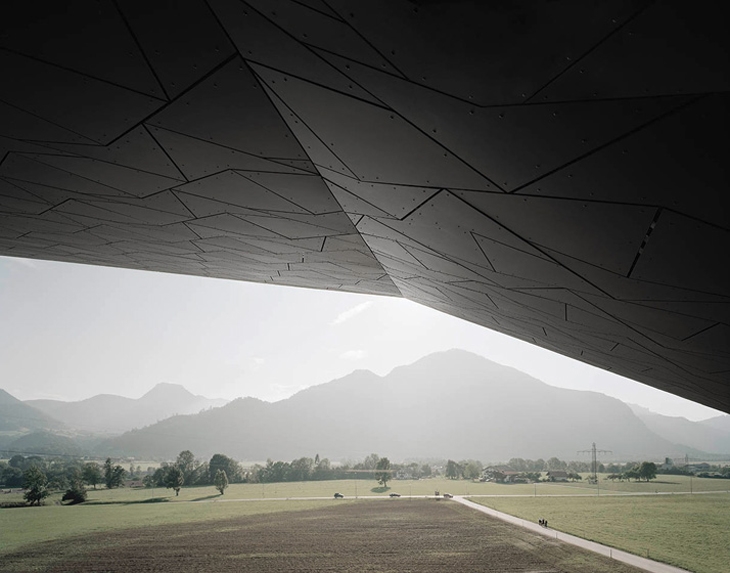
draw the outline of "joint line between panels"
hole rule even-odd
[[[669,347],[660,343],[647,334],[637,329],[615,315],[583,297],[580,293],[574,292],[574,294],[584,302],[598,311],[605,316],[611,319],[637,335],[642,339],[648,340],[653,344],[665,350],[669,349]],[[659,359],[688,374],[693,374],[687,368],[671,360],[669,356],[660,354],[652,350],[637,340],[632,338],[627,339],[643,349],[649,355]]]
[[[332,15],[322,11],[314,7],[307,4],[303,3],[299,0],[291,0],[292,2],[312,11],[316,12],[321,15],[338,22],[343,22],[343,20]],[[332,9],[327,3],[326,1],[322,0],[325,5],[329,8]],[[333,12],[337,12],[333,10]]]
[[[73,200],[73,199],[69,198],[65,198],[67,199],[64,199],[60,202],[54,205],[50,205],[50,206],[39,213],[35,215],[35,217],[39,217],[51,211],[53,211],[59,207],[60,207],[66,203]]]
[[[48,164],[37,158],[31,157],[27,157],[28,160],[44,166],[67,174],[89,182],[95,185],[97,185],[111,189],[129,197],[136,197],[127,191],[100,182],[59,167]],[[36,182],[19,179],[23,182],[39,184]],[[69,189],[70,192],[75,190]]]
[[[663,209],[667,211],[692,220],[697,222],[717,229],[726,232],[730,232],[730,228],[722,226],[716,223],[710,222],[690,214],[683,212],[677,210],[670,207],[663,207]]]
[[[196,136],[167,127],[152,125],[145,123],[144,127],[148,129],[151,128],[176,134],[215,147],[228,150],[260,160],[284,166],[290,169],[294,169],[302,173],[286,173],[294,175],[303,175],[318,176],[319,174],[311,172],[283,163],[287,161],[297,161],[296,158],[275,157],[277,158],[264,157],[223,144],[219,143],[214,143]],[[248,171],[272,173],[283,173],[280,171],[269,171],[262,169],[250,170],[234,168],[227,168],[214,173],[209,173],[196,179],[192,180],[186,178],[186,182],[192,182],[209,177],[209,176],[233,170],[242,171]]]
[[[178,165],[174,158],[170,155],[166,148],[162,145],[160,143],[146,124],[141,124],[141,126],[148,134],[157,144],[158,146],[168,158],[175,167],[178,172],[182,177],[185,182],[190,182],[190,180]]]
[[[271,98],[269,92],[295,117],[299,120],[299,121],[320,143],[341,165],[345,167],[353,179],[360,180],[357,176],[350,168],[321,138],[278,94],[273,90],[264,84],[262,78],[252,70],[251,70],[267,97],[270,101],[272,106],[280,117],[282,121],[299,145],[303,152],[318,172],[318,177],[323,177],[317,166],[317,164],[307,152],[302,142],[296,136],[279,109]]]
[[[218,15],[210,4],[209,0],[205,0],[204,2],[206,6],[218,25],[221,30],[222,30],[235,53],[236,54],[243,58],[243,56],[238,49],[238,48],[232,37],[230,35],[227,29],[223,24]]]
[[[721,324],[720,322],[716,322],[682,339],[682,342],[686,342],[694,337],[699,335]]]
[[[352,81],[349,77],[344,74],[333,65],[316,52],[310,44],[302,42],[287,30],[283,28],[277,23],[273,21],[258,9],[246,3],[249,8],[263,18],[280,31],[308,52],[318,60],[337,74],[347,78],[348,80]],[[282,71],[262,63],[256,62],[258,64],[283,74],[290,75],[290,76],[309,83],[353,98],[375,106],[375,104],[351,94],[340,91],[330,86],[325,86],[318,83],[307,80],[289,72]],[[248,59],[242,55],[244,60]]]
[[[43,117],[35,113],[31,112],[0,98],[0,102],[10,107],[32,116],[44,122],[54,126],[66,132],[73,134],[90,142],[85,145],[103,146],[103,144],[93,139],[60,124]],[[53,141],[26,139],[20,139],[20,141],[33,142],[58,143]]]
[[[170,96],[167,92],[163,83],[160,79],[156,71],[152,65],[147,55],[140,42],[119,5],[118,0],[112,0],[115,8],[130,35],[141,54],[146,64],[162,91],[168,103],[171,99]]]
[[[656,211],[654,216],[646,232],[642,242],[639,248],[631,266],[626,276],[627,278],[631,278],[631,274],[632,274],[638,262],[644,251],[652,233],[655,228],[662,213],[662,209],[660,206]]]
[[[328,0],[322,0],[331,10],[339,15],[343,23],[355,33],[359,37],[376,53],[394,69],[398,72],[403,79],[407,79],[407,76],[392,62],[374,45],[340,14],[337,10],[333,9],[327,1]]]
[[[259,87],[263,92],[266,98],[268,99],[271,106],[287,129],[299,146],[307,159],[314,167],[318,171],[318,175],[321,176],[313,159],[306,150],[304,145],[296,135],[279,108],[272,99],[272,95],[294,116],[319,140],[322,145],[326,147],[324,143],[319,137],[294,111],[277,93],[266,86],[263,80],[250,65],[248,61],[244,59],[245,64],[258,83]],[[330,152],[344,165],[339,159],[333,151]]]
[[[431,195],[426,199],[420,203],[406,214],[398,219],[400,221],[404,221],[429,201],[433,199],[442,192],[446,190],[445,188],[439,188]]]
[[[531,100],[580,62],[582,61],[608,40],[614,36],[643,12],[655,1],[650,0],[631,15],[627,19],[577,58],[556,75],[547,81],[545,84],[523,101],[525,103]]]
[[[243,178],[257,186],[262,188],[267,192],[292,205],[302,210],[307,214],[315,217],[319,214],[316,214],[312,211],[292,200],[287,198],[270,188],[246,175],[245,174],[250,172],[243,170],[238,170],[232,169],[231,172],[236,175]],[[286,213],[288,211],[282,211]]]
[[[196,236],[198,240],[204,240],[203,237],[190,226],[189,221],[183,221],[183,225]],[[194,218],[193,220],[197,220],[197,217],[191,212]],[[184,204],[180,198],[176,196],[179,201]],[[196,239],[191,239],[191,241],[192,241]],[[187,209],[187,206],[184,207]],[[190,211],[189,208],[188,211]]]
[[[236,58],[239,54],[236,52],[228,57],[191,85],[180,93],[172,100],[152,112],[116,137],[109,141],[106,145],[110,145],[128,134],[133,130],[147,123],[157,115],[184,96]]]
[[[661,121],[673,115],[698,102],[705,96],[701,95],[683,103],[624,133],[601,145],[543,174],[538,177],[519,186],[508,192],[514,195],[523,189],[549,177],[560,171],[585,159],[601,151],[618,142],[628,138],[652,125]]]
[[[480,251],[491,268],[493,272],[500,274],[494,267],[489,257],[481,245],[476,239],[475,233],[471,230],[470,234],[472,237],[472,239]],[[477,234],[476,234],[478,236],[482,236]]]
[[[392,215],[363,198],[335,182],[328,180],[325,175],[320,175],[321,179],[328,184],[335,186],[343,192],[366,204],[374,209],[382,212],[387,215]],[[344,207],[330,191],[330,193],[339,206],[342,212],[347,212]],[[353,212],[353,214],[361,214]]]
[[[567,267],[544,251],[533,243],[525,239],[502,223],[497,221],[492,217],[480,209],[476,207],[460,196],[452,194],[452,195],[497,225],[503,228],[516,238],[540,252],[543,256],[571,274],[588,284],[609,298],[615,298],[603,289],[575,271]],[[479,248],[478,242],[475,239],[474,241]]]
[[[310,50],[317,57],[338,73],[347,78],[351,83],[355,84],[380,102],[380,104],[363,98],[357,95],[345,92],[332,86],[326,85],[298,75],[288,70],[283,70],[272,66],[251,57],[241,57],[245,61],[295,79],[308,84],[340,95],[389,112],[394,111],[373,94],[363,87],[356,81],[346,76],[331,64],[325,60],[315,52]],[[309,47],[308,43],[300,45]]]
[[[183,179],[178,179],[156,172],[126,164],[119,163],[86,155],[78,151],[72,151],[64,154],[59,150],[48,146],[59,153],[49,153],[27,152],[18,151],[17,154],[25,156],[31,160],[34,158],[26,156],[33,155],[43,157],[55,157],[71,159],[84,159],[99,163],[154,176],[170,180],[179,183],[189,182],[181,172]],[[58,167],[47,165],[55,169],[62,169]],[[172,162],[172,157],[167,156]],[[97,181],[95,182],[104,185],[103,183]],[[105,147],[103,146],[92,146],[95,147]],[[153,137],[158,144],[157,140]]]
[[[78,75],[119,89],[145,97],[151,98],[164,103],[169,102],[169,98],[161,98],[154,95],[143,92],[137,90],[112,81],[108,80],[56,63],[47,60],[5,47],[0,47],[1,50],[59,69],[69,73]],[[155,75],[155,79],[159,82]]]

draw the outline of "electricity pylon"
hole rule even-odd
[[[598,483],[597,472],[597,453],[607,454],[606,453],[612,454],[613,452],[609,450],[597,450],[595,442],[593,442],[591,450],[584,450],[576,452],[579,454],[586,453],[592,453],[591,473],[591,477],[592,483]]]

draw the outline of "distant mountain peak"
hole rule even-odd
[[[159,382],[139,399],[144,400],[153,397],[168,397],[173,395],[177,396],[196,397],[183,386],[179,384],[163,382]]]
[[[119,433],[133,429],[143,427],[177,414],[193,414],[208,408],[221,406],[228,401],[207,398],[193,394],[180,384],[163,382],[157,384],[140,398],[134,399],[114,395],[100,394],[77,402],[66,402],[42,400],[30,403],[72,427],[108,433]]]

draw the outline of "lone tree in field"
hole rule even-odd
[[[651,480],[656,478],[657,467],[655,463],[646,461],[643,461],[638,469],[639,477],[647,481]]]
[[[48,480],[45,474],[36,466],[32,464],[24,473],[24,481],[23,486],[25,490],[24,499],[31,505],[35,504],[40,505],[41,501],[49,495],[48,487]]]
[[[387,456],[379,459],[375,467],[376,471],[375,476],[376,479],[384,488],[387,487],[387,483],[391,478],[391,464]]]
[[[174,465],[169,467],[166,473],[165,480],[165,487],[174,489],[177,497],[181,488],[184,485],[185,479],[183,472],[177,465]]]
[[[214,483],[215,488],[219,491],[222,496],[225,490],[228,486],[228,479],[225,471],[221,469],[218,469],[215,474]]]
[[[96,485],[102,482],[103,478],[101,468],[97,463],[93,462],[89,462],[84,465],[82,472],[82,476],[83,482],[93,486],[94,489],[96,489]]]
[[[104,480],[108,489],[122,487],[124,478],[126,472],[121,465],[112,466],[111,459],[108,457],[104,465]]]

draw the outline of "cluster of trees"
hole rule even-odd
[[[363,461],[353,464],[348,462],[335,466],[326,458],[320,458],[318,454],[314,458],[302,457],[289,462],[268,460],[265,466],[254,465],[246,476],[247,482],[258,483],[350,479],[377,480],[384,488],[395,476],[399,475],[413,479],[417,479],[431,475],[431,468],[428,464],[421,465],[417,463],[401,464],[394,464],[386,457],[382,457],[374,453],[367,456]]]
[[[699,477],[715,478],[726,479],[730,479],[730,466],[723,466],[715,465],[709,467],[707,471],[702,471],[696,474]]]
[[[540,473],[550,471],[564,471],[575,474],[591,472],[591,464],[586,461],[565,461],[555,457],[550,457],[547,461],[541,458],[535,460],[519,458],[513,458],[508,461],[506,465],[515,471],[522,472],[535,472]],[[605,468],[603,464],[598,464],[597,472],[604,472]]]
[[[0,462],[0,483],[10,488],[19,487],[24,489],[24,499],[31,505],[39,505],[53,491],[66,490],[61,500],[79,504],[87,499],[86,484],[95,487],[100,483],[111,489],[122,486],[127,471],[121,466],[113,464],[110,458],[102,465],[71,458],[45,458],[33,455],[29,456],[15,455],[7,462]]]
[[[119,465],[112,464],[111,459],[107,459],[104,465],[100,465],[94,462],[85,462],[72,458],[45,458],[35,455],[27,456],[15,455],[7,462],[0,462],[0,483],[7,487],[24,487],[28,472],[33,468],[43,473],[47,481],[48,490],[62,490],[68,488],[77,483],[87,484],[95,488],[99,484],[104,484],[109,488],[120,487],[123,483],[127,471]]]
[[[583,479],[579,472],[586,473],[592,471],[588,462],[564,461],[554,457],[546,461],[541,459],[533,460],[518,458],[510,459],[506,467],[519,474],[512,477],[515,481],[528,481],[532,482],[549,479],[541,477],[543,472],[565,471],[567,479],[575,481]],[[607,479],[631,479],[648,481],[655,478],[658,470],[655,463],[645,461],[640,463],[636,462],[629,462],[625,464],[610,464],[606,466],[599,463],[596,470],[600,473],[609,472]],[[506,475],[497,469],[484,468],[480,462],[475,460],[464,460],[459,462],[447,460],[444,470],[444,477],[451,479],[479,479],[486,474],[497,481],[504,481]]]
[[[644,480],[645,481],[649,481],[656,478],[657,472],[657,465],[653,462],[644,461],[640,463],[625,464],[625,469],[619,473],[611,473],[605,478],[613,481],[617,479],[621,481],[625,480],[629,481],[633,479],[636,481]]]
[[[445,467],[444,476],[448,479],[469,479],[471,480],[480,478],[484,469],[482,463],[476,460],[465,460],[458,462],[452,460],[448,460]]]
[[[178,494],[182,486],[191,486],[214,485],[223,494],[229,483],[247,482],[248,475],[235,460],[222,454],[214,454],[209,461],[197,460],[191,450],[183,450],[177,457],[176,461],[172,463],[165,463],[143,478],[143,484],[147,487],[164,487],[172,489]]]

